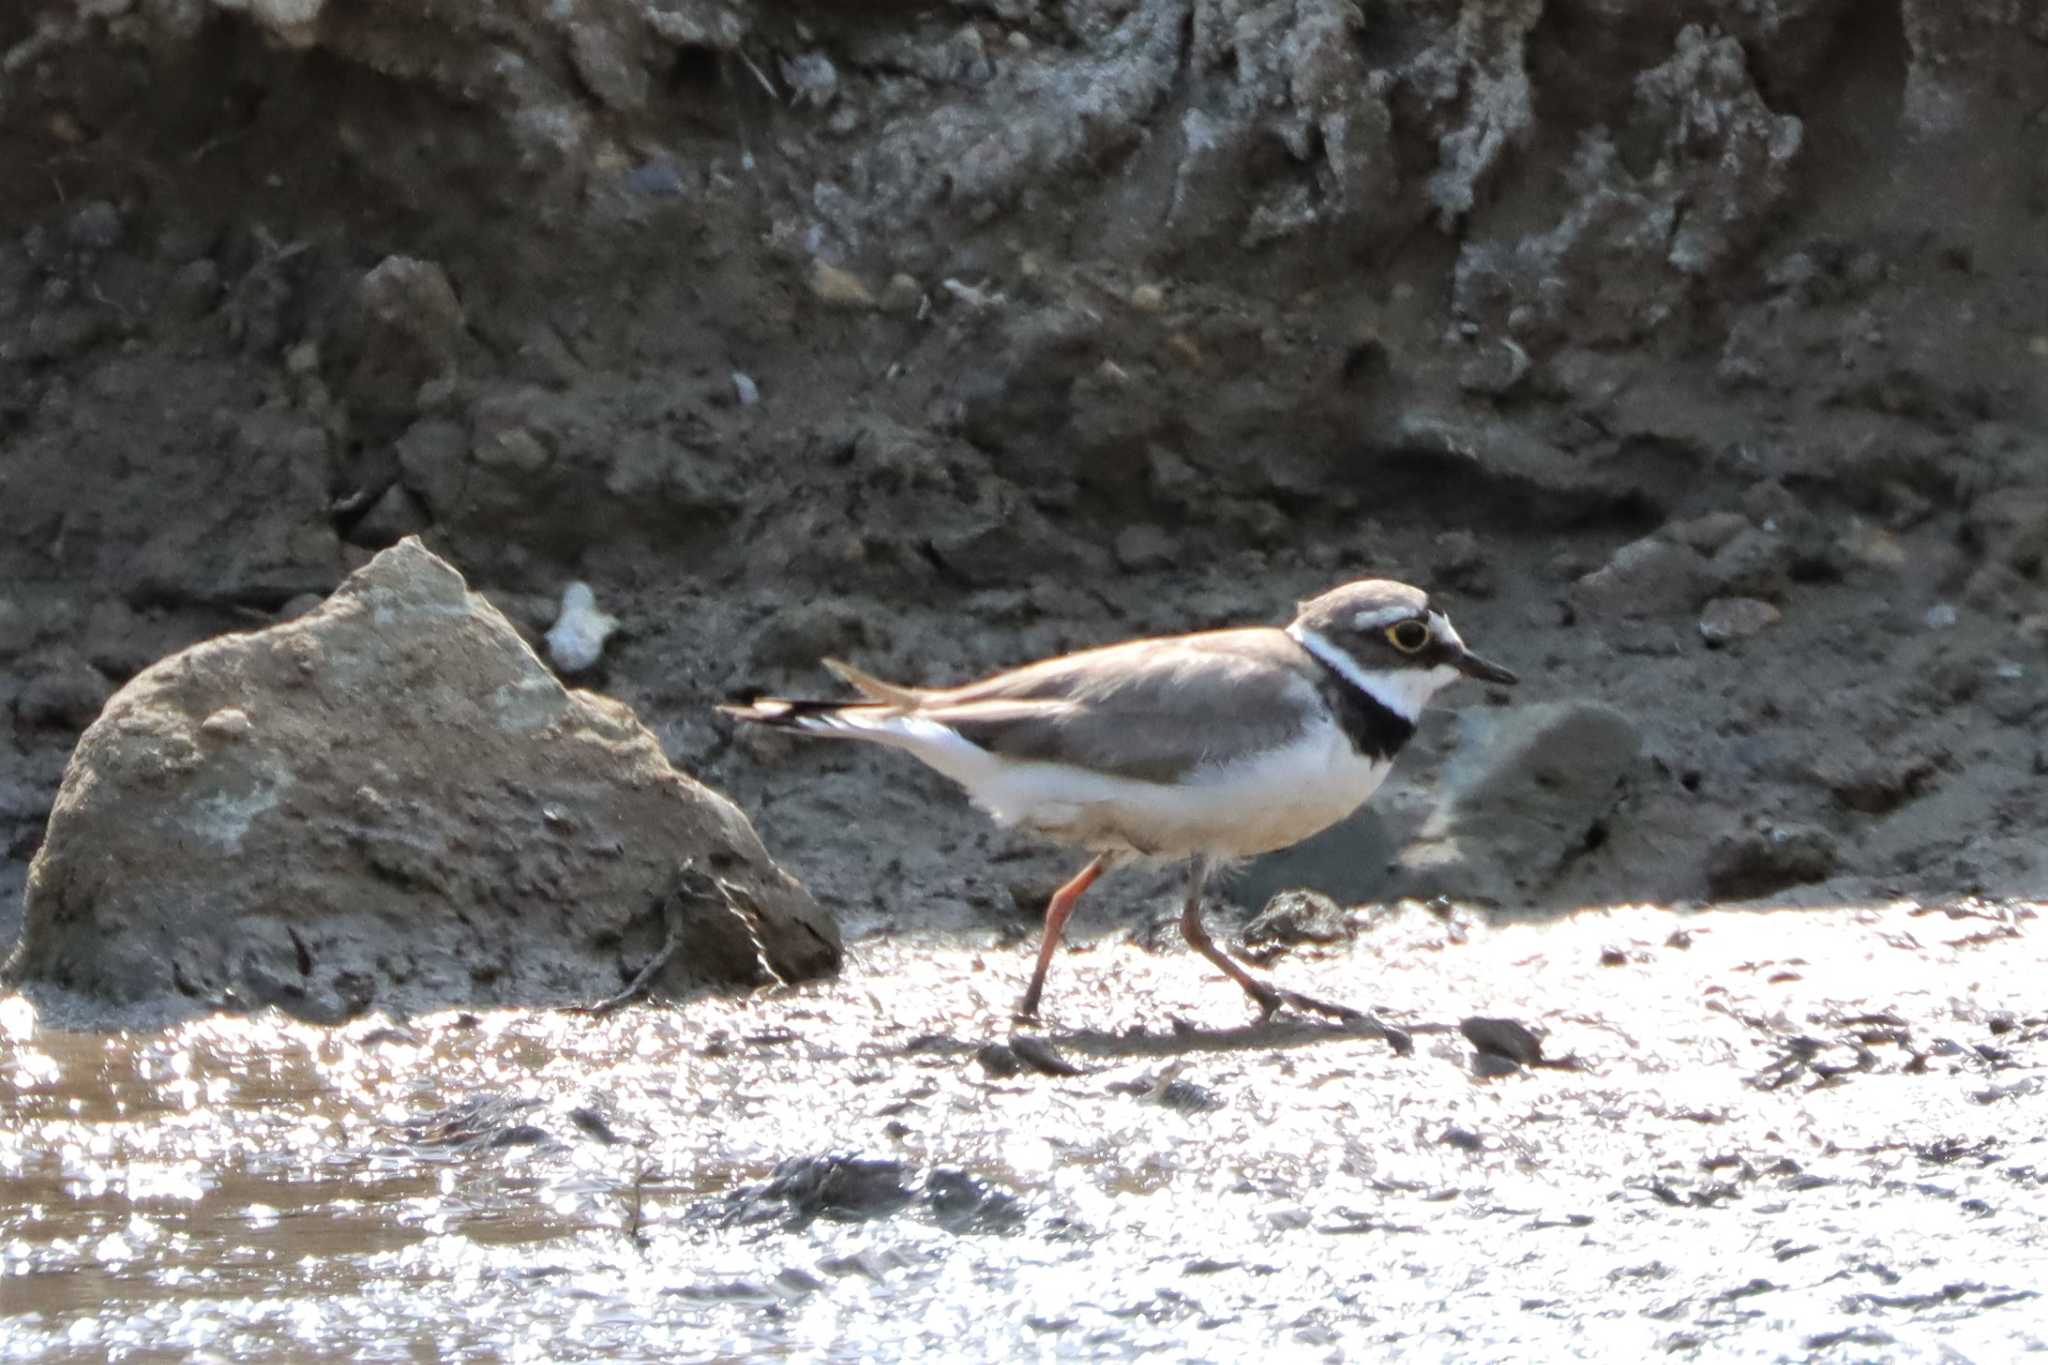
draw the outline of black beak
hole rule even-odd
[[[1504,685],[1513,685],[1519,682],[1517,674],[1466,650],[1454,663],[1459,672],[1468,677],[1487,682]]]

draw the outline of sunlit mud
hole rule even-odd
[[[1548,923],[1500,923],[1411,905],[1377,915],[1348,948],[1287,953],[1264,969],[1280,982],[1373,1009],[1416,1032],[1412,1057],[1316,1021],[1251,1022],[1243,996],[1189,954],[1103,940],[1056,962],[1041,1026],[1005,1053],[1028,950],[904,938],[860,942],[840,980],[748,997],[637,1006],[608,1017],[520,1011],[317,1028],[272,1015],[215,1019],[156,1034],[92,1035],[44,1030],[26,1001],[0,1001],[0,1349],[10,1361],[220,1357],[378,1360],[1059,1357],[1530,1359],[1667,1354],[1754,1359],[2005,1359],[2048,1348],[2048,1000],[2035,906],[1974,903],[1786,912],[1611,910]],[[1564,1065],[1489,1075],[1457,1025],[1474,1014],[1521,1020]]]

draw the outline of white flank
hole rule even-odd
[[[1226,858],[1244,857],[1291,845],[1339,821],[1374,794],[1391,765],[1361,758],[1334,721],[1312,726],[1287,747],[1242,760],[1200,768],[1178,784],[1142,781],[1050,762],[1002,763],[984,781],[964,783],[975,800],[999,819],[1086,846],[1171,858],[1203,851]]]
[[[1227,858],[1245,857],[1293,844],[1346,817],[1376,791],[1391,765],[1362,758],[1332,719],[1311,726],[1289,746],[1239,761],[1202,767],[1179,783],[1144,781],[1048,761],[1019,762],[997,758],[936,721],[899,713],[876,711],[807,716],[798,724],[811,733],[876,742],[904,750],[965,788],[972,799],[999,820],[1089,848],[1169,858],[1204,852]]]
[[[1457,670],[1447,665],[1426,669],[1369,670],[1361,667],[1355,659],[1318,633],[1297,624],[1287,627],[1287,633],[1319,660],[1397,714],[1414,723],[1432,696],[1459,676]],[[1455,642],[1456,636],[1443,621],[1442,630]],[[1438,622],[1443,618],[1432,614]]]

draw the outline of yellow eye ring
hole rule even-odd
[[[1417,653],[1429,643],[1431,636],[1429,628],[1422,621],[1410,619],[1393,624],[1386,629],[1385,637],[1396,649],[1409,654]]]

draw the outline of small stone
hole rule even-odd
[[[820,258],[815,258],[812,263],[810,287],[815,298],[829,307],[856,309],[874,308],[876,300],[866,284],[857,275],[833,265]]]
[[[1957,624],[1959,617],[1957,609],[1953,604],[1940,603],[1928,608],[1923,617],[1923,624],[1930,630],[1943,630],[1951,628]]]
[[[561,611],[546,637],[550,658],[561,673],[573,674],[589,670],[601,657],[607,640],[620,624],[617,618],[597,608],[592,588],[584,582],[573,582],[564,590]]]
[[[1903,568],[1906,563],[1906,554],[1894,532],[1854,519],[1847,530],[1836,540],[1835,549],[1848,560],[1873,568],[1895,570]]]
[[[755,406],[760,401],[760,392],[758,386],[751,376],[739,371],[733,371],[730,376],[736,402],[743,408]]]
[[[907,273],[898,272],[892,276],[885,287],[881,301],[882,310],[892,314],[915,314],[925,303],[924,291],[915,278]]]
[[[1520,1065],[1533,1066],[1543,1062],[1542,1042],[1540,1036],[1518,1021],[1504,1018],[1473,1016],[1460,1021],[1460,1032],[1478,1052],[1506,1059]]]
[[[1174,545],[1167,533],[1157,526],[1145,524],[1127,527],[1116,536],[1113,549],[1117,563],[1125,570],[1139,572],[1171,567],[1175,562]]]
[[[1749,519],[1741,513],[1724,511],[1711,513],[1685,521],[1674,522],[1666,529],[1672,539],[1702,554],[1713,555],[1751,525]]]
[[[1267,945],[1330,944],[1345,941],[1353,935],[1355,926],[1342,907],[1331,897],[1312,891],[1290,890],[1275,895],[1262,911],[1247,924],[1240,935],[1240,941],[1249,946]]]
[[[422,387],[437,379],[452,379],[459,374],[459,354],[466,335],[466,315],[451,280],[436,261],[389,255],[358,279],[325,356],[338,395],[347,399],[356,418],[399,430],[417,415]]]
[[[634,167],[625,177],[626,187],[632,192],[653,197],[681,197],[686,193],[687,187],[679,170],[673,161],[662,157],[646,161]]]
[[[1708,562],[1708,570],[1717,595],[1759,597],[1769,599],[1781,597],[1787,589],[1794,557],[1791,540],[1776,532],[1750,527],[1742,530],[1718,550]]]
[[[824,52],[814,50],[783,58],[780,66],[784,80],[790,88],[790,102],[796,106],[822,109],[830,105],[839,93],[839,76],[836,66]]]
[[[413,424],[395,442],[396,453],[404,481],[432,506],[447,508],[457,505],[467,476],[466,465],[471,446],[470,436],[460,423],[441,418],[425,418]],[[478,445],[484,444],[480,433]]]
[[[91,200],[81,205],[73,214],[66,227],[67,235],[74,244],[90,251],[104,251],[118,244],[123,232],[123,223],[119,210],[112,204],[104,200]]]
[[[1807,516],[1807,511],[1796,495],[1777,480],[1767,478],[1745,490],[1743,498],[1744,510],[1756,525],[1766,530],[1786,530]]]
[[[1140,284],[1132,290],[1130,296],[1131,305],[1140,311],[1154,313],[1161,311],[1165,307],[1166,298],[1164,288],[1153,283]]]
[[[1026,1064],[1013,1048],[1003,1043],[987,1043],[976,1051],[975,1059],[989,1075],[1000,1078],[1012,1077],[1026,1070]]]
[[[1018,1034],[1012,1037],[1009,1044],[1015,1055],[1024,1065],[1042,1074],[1058,1076],[1076,1076],[1084,1074],[1084,1069],[1061,1056],[1046,1040],[1032,1035]]]
[[[1505,395],[1514,389],[1528,373],[1531,363],[1527,352],[1513,340],[1504,337],[1481,345],[1461,366],[1458,385],[1467,392],[1495,396]]]
[[[1706,606],[1698,625],[1701,636],[1712,646],[1750,637],[1778,623],[1783,615],[1774,605],[1758,599],[1745,597],[1716,598]]]
[[[200,723],[201,734],[224,741],[239,741],[253,732],[253,723],[245,711],[236,707],[224,707],[211,713]]]
[[[1002,306],[1006,301],[1005,296],[984,284],[980,286],[970,285],[956,278],[949,277],[941,281],[941,288],[956,301],[974,311],[988,311]]]
[[[546,467],[552,459],[552,453],[532,432],[522,427],[511,427],[493,432],[480,432],[471,450],[477,464],[484,467],[526,473],[536,472]]]
[[[219,268],[213,260],[203,258],[188,262],[178,268],[172,276],[165,294],[165,308],[174,316],[189,320],[204,317],[212,311],[221,297],[222,288]]]

